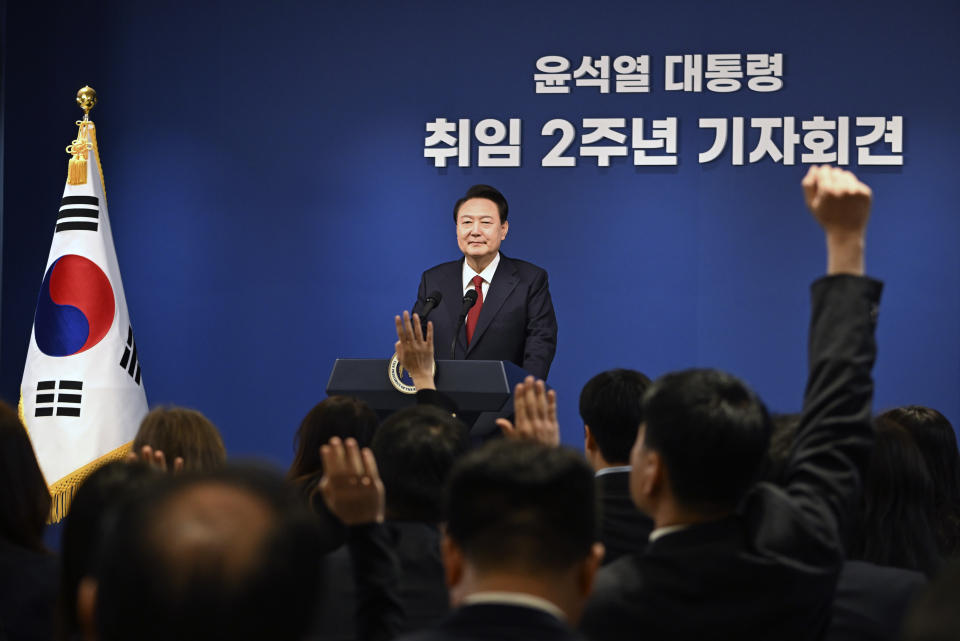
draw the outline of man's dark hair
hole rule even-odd
[[[603,459],[611,463],[627,463],[640,425],[643,421],[642,403],[644,394],[650,384],[650,379],[640,372],[627,369],[613,369],[598,374],[589,380],[582,390],[579,401],[580,416],[591,432],[598,445]]]
[[[456,460],[465,453],[469,445],[467,428],[460,420],[437,407],[422,405],[400,410],[388,418],[377,430],[372,447],[386,492],[387,518],[437,523],[442,520],[442,489]]]
[[[97,623],[102,641],[116,641],[134,638],[149,641],[159,640],[264,639],[292,640],[304,638],[316,602],[320,562],[317,521],[280,477],[266,470],[228,466],[218,471],[169,477],[147,488],[120,511],[106,539],[110,553],[101,558],[97,604]],[[233,522],[243,520],[241,528]]]
[[[4,489],[0,493],[0,538],[18,546],[37,551],[45,551],[42,536],[51,505],[51,497],[26,430],[20,421],[16,410],[0,400],[0,483]]]
[[[762,402],[744,383],[727,373],[709,369],[692,369],[665,375],[654,382],[645,397],[643,409],[645,420],[644,445],[662,455],[673,493],[678,502],[694,510],[713,511],[729,511],[734,509],[743,495],[756,480],[767,451],[771,430],[770,418]]]
[[[454,221],[457,222],[459,209],[466,201],[475,198],[483,198],[491,201],[498,207],[500,222],[502,224],[507,221],[508,213],[508,205],[507,201],[501,192],[492,186],[482,184],[478,184],[469,188],[464,196],[455,202],[453,213]]]
[[[132,463],[117,461],[101,466],[87,478],[79,488],[70,505],[70,511],[64,523],[61,545],[61,562],[60,587],[57,608],[57,638],[66,640],[80,638],[81,632],[77,615],[77,596],[79,584],[84,577],[95,578],[101,555],[113,553],[104,547],[103,537],[107,524],[112,522],[128,497],[134,496],[146,486],[163,478],[160,473],[141,462]]]
[[[508,568],[537,572],[562,571],[588,556],[592,545],[598,538],[594,474],[580,454],[566,448],[549,447],[533,442],[517,442],[502,439],[489,442],[466,456],[454,467],[446,493],[447,533],[463,550],[466,557],[481,570]]]

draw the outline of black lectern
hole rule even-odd
[[[471,436],[480,439],[497,431],[494,421],[499,417],[510,417],[513,413],[512,395],[515,386],[527,376],[527,372],[511,362],[471,360],[439,360],[437,364],[435,380],[437,389],[452,398],[459,408],[458,417],[471,427]],[[415,395],[403,393],[394,388],[390,380],[390,361],[386,359],[336,359],[326,389],[327,395],[350,395],[364,400],[383,417],[397,410],[417,403]]]

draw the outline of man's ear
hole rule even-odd
[[[584,424],[585,442],[585,451],[589,452],[593,452],[597,450],[598,446],[589,426],[586,424]]]
[[[462,581],[464,573],[464,558],[462,548],[445,533],[441,543],[441,553],[445,571],[445,577],[448,588],[452,591]]]
[[[502,224],[501,241],[503,241],[506,237],[508,232],[509,226],[509,221],[504,221]]]
[[[87,576],[81,579],[77,587],[76,602],[76,610],[78,625],[84,641],[96,641],[97,637],[96,624],[96,617],[97,583],[94,578]]]
[[[585,597],[589,595],[593,588],[595,576],[602,563],[605,553],[605,549],[603,544],[599,542],[595,542],[592,546],[590,552],[581,564],[578,575],[578,587],[581,594]]]
[[[641,463],[644,467],[644,471],[642,488],[642,494],[647,497],[656,497],[660,495],[664,487],[665,475],[665,468],[663,463],[663,459],[659,452],[649,449],[645,449],[641,455]]]

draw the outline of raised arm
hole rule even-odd
[[[861,477],[873,440],[870,418],[873,389],[871,373],[876,354],[874,334],[877,308],[882,288],[881,283],[864,277],[864,243],[872,196],[871,190],[848,171],[825,166],[812,167],[802,182],[808,207],[825,232],[827,251],[827,275],[812,285],[812,310],[809,341],[809,371],[802,415],[794,450],[786,471],[786,490],[825,544],[838,549],[854,501],[859,491]]]

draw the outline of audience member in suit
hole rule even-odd
[[[220,434],[215,425],[199,411],[181,407],[159,407],[151,411],[144,417],[134,440],[129,460],[139,458],[157,468],[177,472],[184,469],[194,471],[211,470],[222,466],[226,460],[226,451]]]
[[[649,639],[820,639],[829,624],[834,590],[843,560],[843,533],[872,441],[870,414],[873,386],[870,374],[875,356],[874,329],[881,284],[864,277],[864,240],[872,193],[849,172],[828,167],[812,167],[803,182],[807,204],[826,233],[828,276],[813,283],[809,354],[809,375],[795,449],[785,472],[785,486],[756,482],[770,438],[770,419],[762,402],[745,384],[723,371],[697,369],[668,374],[655,381],[644,397],[644,422],[632,451],[631,491],[636,504],[651,516],[655,525],[646,551],[625,556],[601,570],[581,628],[596,641],[622,641],[625,629]]]
[[[45,549],[42,538],[46,520],[50,512],[51,497],[26,431],[13,408],[0,401],[0,485],[3,489],[0,493],[0,636],[12,641],[40,640],[47,641],[53,637],[53,620],[58,578],[58,559]]]
[[[848,558],[889,566],[919,571],[932,578],[942,562],[934,535],[935,509],[933,483],[920,450],[907,430],[895,423],[881,419],[875,422],[876,443],[869,460],[864,479],[861,503],[848,545]]]
[[[455,203],[453,213],[459,250],[465,255],[461,259],[437,265],[423,273],[413,311],[419,314],[425,309],[427,297],[434,291],[440,291],[441,301],[430,317],[434,324],[437,352],[444,358],[511,361],[542,380],[546,378],[555,354],[557,342],[557,322],[549,290],[547,271],[528,262],[509,258],[500,253],[500,247],[508,232],[508,204],[502,193],[488,185],[474,185]],[[462,303],[468,290],[475,290],[477,277],[481,283],[482,298],[475,304],[476,317],[469,316],[456,334]],[[454,344],[454,355],[449,351]]]
[[[604,565],[630,552],[638,552],[644,549],[653,526],[651,519],[637,509],[632,500],[629,487],[630,453],[642,421],[642,397],[650,383],[649,378],[640,372],[624,369],[615,369],[600,373],[589,380],[582,390],[579,401],[579,411],[584,424],[586,458],[595,471],[598,487],[601,518],[600,539],[605,549]]]
[[[960,571],[960,561],[953,560],[928,587],[913,604],[907,618],[904,628],[903,641],[955,641],[960,638]]]
[[[94,634],[93,629],[81,630],[78,615],[78,601],[92,599],[97,567],[99,562],[106,525],[116,514],[125,500],[156,480],[157,474],[148,464],[113,462],[99,468],[84,481],[71,502],[69,513],[64,523],[61,546],[61,573],[57,612],[57,638],[61,641],[73,641]]]
[[[960,556],[960,454],[954,429],[946,417],[935,409],[919,406],[908,406],[890,410],[877,417],[878,422],[897,424],[909,431],[922,454],[933,482],[933,498],[935,505],[935,533],[941,556],[948,558]]]
[[[98,638],[102,641],[136,638],[146,641],[173,639],[303,640],[310,625],[317,592],[320,558],[318,522],[288,485],[272,473],[253,468],[226,467],[216,471],[166,477],[146,489],[122,509],[107,536],[108,553],[100,562],[95,610]],[[388,548],[382,540],[383,491],[371,453],[349,438],[345,446],[335,437],[324,449],[324,475],[319,488],[331,511],[369,544],[361,552],[357,579],[368,616],[381,626],[368,638],[387,639],[396,631],[391,591],[397,583]],[[84,620],[94,621],[94,611],[83,611]]]
[[[843,565],[838,581],[833,606],[833,616],[823,641],[897,641],[908,607],[917,594],[926,584],[926,576],[916,571],[879,565],[863,561],[848,560]],[[786,481],[783,475],[791,457],[800,414],[774,416],[769,455],[769,467],[764,479],[782,486]]]
[[[575,451],[528,441],[499,438],[466,455],[454,468],[446,492],[447,529],[443,544],[443,556],[455,610],[435,628],[414,633],[404,639],[427,641],[456,639],[537,641],[575,639],[579,636],[568,627],[577,623],[603,552],[596,538],[595,487],[592,471]]]
[[[375,436],[372,447],[386,490],[387,527],[392,536],[401,569],[400,592],[407,619],[405,630],[411,631],[420,629],[436,622],[448,613],[450,604],[440,552],[440,524],[443,519],[442,492],[454,464],[466,451],[469,444],[467,427],[457,418],[438,408],[429,406],[416,406],[399,411],[382,423]]]

